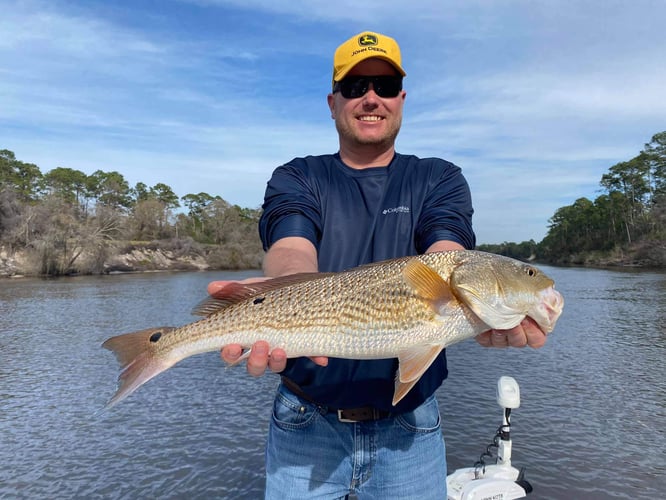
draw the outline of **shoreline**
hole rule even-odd
[[[132,274],[156,272],[181,272],[255,270],[261,269],[261,254],[241,256],[239,251],[233,251],[221,256],[218,247],[207,248],[199,246],[188,251],[174,250],[165,245],[155,244],[154,242],[139,245],[133,244],[124,251],[111,251],[103,262],[96,264],[83,252],[79,260],[65,271],[46,273],[38,271],[45,266],[35,251],[21,250],[11,253],[0,247],[0,279],[45,278],[84,276],[99,276],[121,274]]]
[[[85,272],[74,269],[70,272],[55,274],[47,274],[28,271],[28,258],[20,252],[12,256],[8,256],[5,251],[0,253],[0,280],[34,278],[47,279],[65,277],[96,276],[172,272],[233,271],[261,271],[261,264],[259,260],[255,266],[237,266],[212,265],[199,253],[192,253],[180,255],[174,255],[169,251],[161,249],[145,248],[139,251],[135,247],[130,253],[118,254],[109,258],[100,271],[94,272]],[[624,271],[649,271],[656,272],[665,271],[666,268],[653,263],[627,259],[609,260],[603,259],[581,262],[576,258],[577,262],[559,262],[533,261],[537,265],[541,265],[566,268],[577,268]]]

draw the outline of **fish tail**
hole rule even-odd
[[[118,379],[118,388],[116,392],[103,409],[108,409],[126,398],[142,385],[151,379],[172,366],[177,360],[173,361],[158,355],[155,348],[162,335],[174,329],[173,327],[163,327],[159,328],[152,328],[116,336],[105,341],[102,346],[114,353],[122,369]]]

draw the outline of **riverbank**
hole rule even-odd
[[[44,273],[45,257],[38,249],[24,249],[13,251],[0,246],[0,278],[34,277],[48,275],[93,275],[166,271],[198,271],[260,269],[262,256],[261,249],[246,249],[236,246],[205,245],[188,240],[169,240],[150,242],[123,242],[108,246],[103,252],[90,253],[82,252],[65,267],[62,272],[52,273]]]
[[[626,247],[617,247],[610,251],[589,251],[568,255],[564,255],[555,261],[547,263],[555,265],[597,268],[604,269],[621,268],[666,269],[666,242],[649,241],[636,243]]]
[[[201,244],[188,240],[167,240],[150,242],[120,242],[107,248],[102,253],[103,257],[82,252],[65,271],[54,275],[85,275],[166,271],[196,271],[260,269],[263,255],[261,248],[247,249],[239,247]],[[616,249],[611,252],[586,252],[565,256],[555,262],[542,262],[543,264],[607,269],[618,268],[632,268],[661,269],[666,268],[666,244],[636,245],[628,249]],[[37,249],[24,249],[13,252],[4,247],[0,247],[0,278],[34,277],[55,274],[43,273],[44,257]]]

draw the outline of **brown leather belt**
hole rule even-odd
[[[329,409],[329,411],[337,411],[338,421],[345,423],[349,423],[381,420],[390,417],[391,413],[387,411],[374,408],[375,407],[365,406],[367,407],[362,407],[350,409],[343,409],[333,410]]]
[[[297,396],[311,403],[316,405],[321,409],[326,410],[327,413],[336,413],[340,422],[346,423],[350,423],[381,420],[389,417],[393,414],[387,411],[378,409],[371,406],[367,406],[347,409],[337,409],[325,406],[320,404],[315,401],[300,388],[295,382],[282,375],[281,379],[284,386]]]

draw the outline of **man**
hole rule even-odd
[[[337,271],[379,260],[427,252],[473,248],[476,240],[471,226],[472,208],[468,186],[458,167],[438,158],[421,159],[396,153],[395,140],[400,129],[406,92],[402,88],[403,70],[399,45],[390,37],[365,31],[344,42],[335,52],[332,91],[326,98],[340,138],[338,154],[298,158],[276,169],[267,187],[259,231],[265,248],[264,273],[271,278],[299,272]],[[258,377],[268,368],[283,375],[274,405],[266,452],[266,499],[342,498],[353,492],[360,498],[403,499],[446,498],[446,459],[435,392],[447,375],[444,351],[400,403],[391,406],[397,360],[286,359],[285,351],[257,341],[247,361],[247,371]],[[476,339],[484,346],[542,346],[546,338],[533,321],[527,320],[513,330],[486,332]],[[235,362],[241,354],[241,346],[231,345],[221,351],[224,361]],[[209,292],[219,290],[225,282],[211,283]]]

